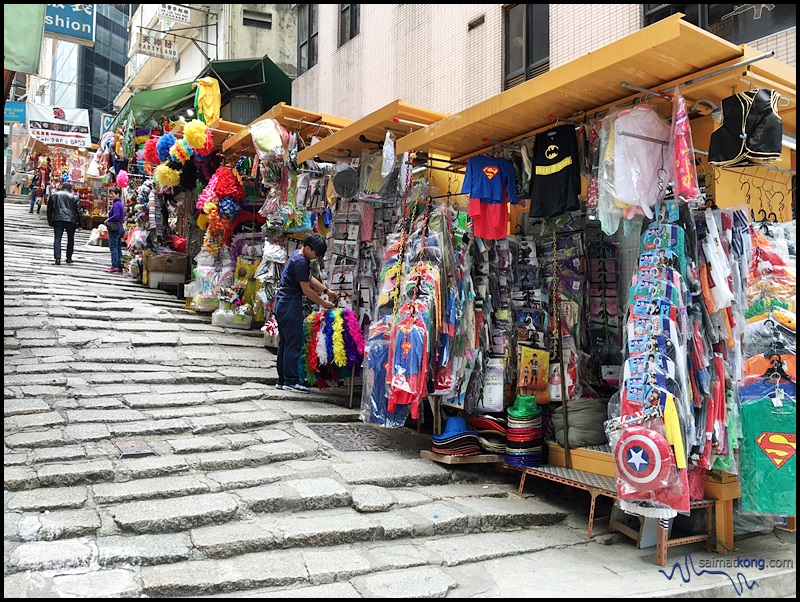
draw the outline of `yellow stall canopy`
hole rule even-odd
[[[398,154],[412,149],[445,155],[457,162],[490,150],[493,141],[514,142],[550,127],[555,117],[577,119],[644,96],[642,92],[631,92],[639,88],[667,93],[679,85],[690,107],[697,101],[705,99],[719,105],[722,99],[750,87],[767,87],[775,89],[789,104],[780,108],[784,131],[794,136],[796,128],[796,73],[794,69],[751,47],[735,45],[684,21],[676,14],[584,56],[398,140],[396,147]],[[669,102],[661,102],[657,107],[665,117],[669,114]],[[709,104],[704,109],[710,113]]]

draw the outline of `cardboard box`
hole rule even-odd
[[[148,272],[158,272],[186,274],[188,262],[188,257],[181,255],[167,255],[151,254],[146,257]]]
[[[183,284],[185,281],[185,276],[183,273],[161,272],[153,272],[151,270],[148,274],[148,284],[149,288],[154,289],[158,288],[161,283],[174,285]]]

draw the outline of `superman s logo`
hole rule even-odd
[[[498,167],[492,166],[487,166],[482,169],[482,171],[488,180],[492,180],[500,171]]]
[[[796,454],[796,434],[767,432],[763,432],[756,438],[756,442],[759,447],[778,469],[783,466]]]

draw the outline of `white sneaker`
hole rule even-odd
[[[293,385],[284,385],[282,390],[293,391],[303,393],[310,393],[310,389],[302,384],[297,384]]]
[[[275,387],[275,389],[280,390],[282,390],[286,388],[284,385],[278,384],[276,382]]]

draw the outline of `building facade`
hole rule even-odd
[[[289,4],[231,4],[175,5],[141,4],[132,16],[129,30],[127,51],[130,58],[125,68],[124,80],[114,100],[114,106],[118,111],[138,91],[165,87],[193,81],[210,61],[267,57],[291,78],[295,76],[296,62],[297,14]],[[175,49],[176,60],[142,52],[142,43],[147,37],[160,39],[162,44],[169,42]],[[183,10],[172,14],[172,19],[159,8],[163,6],[177,7]]]
[[[774,50],[777,60],[796,66],[796,10],[793,5],[698,5],[586,4],[545,5],[459,4],[376,4],[372,5],[298,4],[298,75],[292,86],[293,105],[356,120],[398,98],[410,104],[445,113],[456,113],[518,84],[596,50],[678,11],[685,14],[688,21],[736,44],[746,43],[764,51]]]

